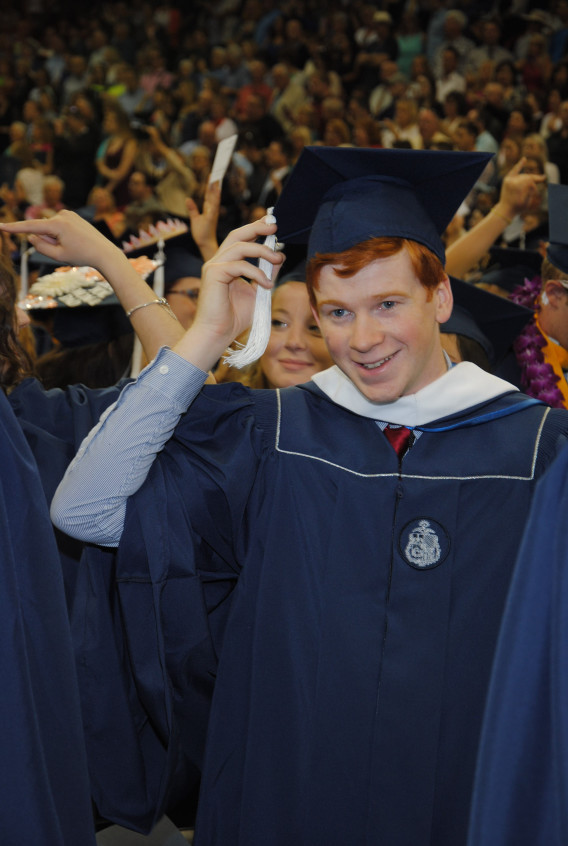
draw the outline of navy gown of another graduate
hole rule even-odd
[[[564,846],[568,841],[568,548],[566,540],[566,523],[568,516],[568,451],[566,447],[538,486],[507,602],[492,677],[481,741],[471,819],[469,846]]]
[[[94,846],[94,829],[79,699],[60,563],[52,528],[33,456],[4,394],[0,392],[1,460],[0,489],[0,576],[1,580],[0,719],[2,738],[0,750],[0,843],[4,846],[19,846],[33,843],[39,846]]]
[[[164,701],[168,683],[162,667],[153,667],[149,677],[147,664],[140,671],[132,666],[126,639],[124,619],[116,584],[115,550],[86,545],[55,529],[65,592],[77,672],[92,796],[99,814],[105,819],[147,834],[166,810],[195,790],[198,780],[213,679],[208,673],[212,658],[204,651],[205,671],[199,670],[199,685],[191,688],[193,720],[191,733],[182,750],[177,724],[167,720]],[[36,379],[26,379],[11,393],[9,400],[37,463],[46,500],[50,502],[58,484],[84,438],[108,406],[116,400],[126,380],[108,389],[90,389],[80,385],[46,391]],[[200,641],[209,637],[207,616],[202,619]],[[152,633],[150,629],[143,634],[152,642]],[[142,619],[135,613],[136,626]]]
[[[326,846],[402,844],[444,846],[465,845],[477,746],[487,686],[503,605],[537,479],[553,460],[568,434],[567,414],[534,403],[514,392],[426,427],[399,466],[396,455],[375,422],[334,404],[313,385],[279,391],[249,391],[238,384],[204,388],[154,463],[145,485],[130,499],[117,564],[117,581],[133,667],[165,730],[176,722],[188,743],[194,724],[193,695],[215,678],[195,841],[200,846]],[[164,666],[169,683],[161,691],[154,681]],[[211,635],[204,639],[202,623],[208,617]]]

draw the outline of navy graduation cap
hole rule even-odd
[[[547,249],[547,257],[552,264],[564,273],[568,273],[568,185],[552,184],[548,186],[549,230],[549,243]]]
[[[491,293],[454,277],[450,277],[454,303],[453,311],[448,321],[440,326],[441,332],[462,335],[475,341],[484,349],[491,364],[495,365],[501,361],[509,350],[513,342],[533,316],[533,311],[500,296]]]
[[[288,180],[274,209],[278,225],[278,239],[286,243],[308,243],[308,259],[318,253],[339,252],[370,238],[383,236],[406,238],[425,245],[445,264],[445,255],[441,235],[491,157],[490,153],[478,153],[335,147],[305,147]]]
[[[166,251],[166,258],[164,266],[164,283],[165,291],[169,292],[170,289],[179,279],[189,277],[200,279],[204,261],[186,248],[178,247],[174,247]]]
[[[523,285],[525,278],[531,279],[541,274],[542,256],[538,251],[511,248],[493,247],[489,250],[490,256],[490,263],[480,280],[486,284],[495,285],[510,293],[514,292],[519,286]]]

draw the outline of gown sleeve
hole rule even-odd
[[[568,446],[562,452],[537,486],[507,600],[494,662],[480,744],[472,806],[468,846],[560,846],[568,841],[568,720],[566,706],[568,695],[568,567],[564,522],[568,511]]]

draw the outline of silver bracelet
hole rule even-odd
[[[150,305],[157,304],[161,306],[164,306],[171,316],[176,320],[178,319],[173,312],[169,304],[165,298],[158,298],[136,306],[126,312],[126,317],[129,318],[138,310]]]

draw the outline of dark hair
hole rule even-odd
[[[124,335],[111,341],[80,347],[54,349],[39,358],[36,365],[37,375],[45,388],[64,388],[72,384],[81,383],[91,388],[102,388],[114,385],[123,377],[128,374],[133,345],[133,335]]]
[[[10,261],[0,254],[0,387],[6,394],[26,377],[32,375],[33,367],[31,360],[20,344],[17,333],[16,298],[17,287],[15,274]]]

